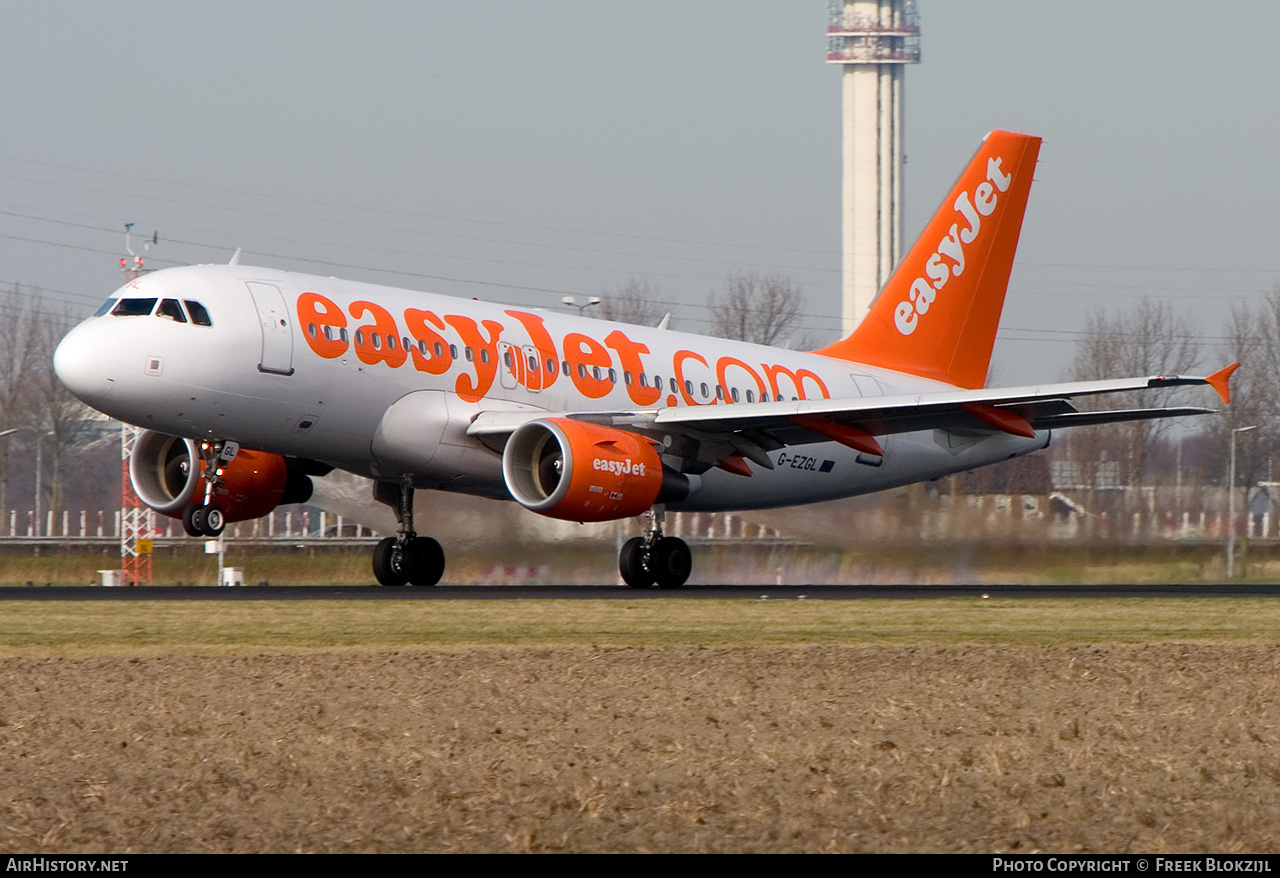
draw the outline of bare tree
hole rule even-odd
[[[1193,371],[1199,361],[1199,348],[1192,325],[1185,316],[1176,313],[1168,303],[1144,299],[1131,309],[1112,315],[1102,306],[1089,315],[1069,372],[1069,380],[1084,381],[1118,377],[1134,377],[1165,373],[1183,373]],[[1143,483],[1148,456],[1157,439],[1172,426],[1168,419],[1134,421],[1074,431],[1070,440],[1070,451],[1086,484],[1097,484],[1098,463],[1109,457],[1120,465],[1122,478],[1128,485],[1139,486]],[[1166,406],[1176,389],[1150,389],[1106,397],[1105,401],[1082,400],[1084,406],[1139,408]]]
[[[791,278],[781,274],[762,275],[755,272],[738,272],[728,276],[723,296],[713,294],[709,303],[712,313],[711,335],[769,345],[786,342],[797,328],[804,301],[800,288]]]
[[[41,434],[41,440],[47,438],[50,458],[49,509],[56,510],[63,507],[63,463],[66,453],[78,446],[88,433],[95,414],[74,396],[58,379],[53,369],[53,352],[74,321],[63,311],[50,311],[42,314],[35,324],[34,344],[38,352],[38,369],[33,373],[32,390],[37,420],[36,428]]]
[[[648,326],[656,326],[668,312],[659,301],[657,293],[651,287],[648,280],[644,278],[633,278],[612,291],[606,290],[602,293],[601,315],[604,319],[618,322]]]
[[[0,322],[0,432],[8,433],[0,442],[0,510],[7,509],[7,491],[10,473],[11,448],[17,443],[20,449],[30,437],[29,433],[37,428],[38,416],[31,379],[41,369],[41,351],[37,339],[36,325],[40,317],[38,307],[41,296],[38,289],[29,288],[25,290],[17,282],[5,294],[5,319]]]
[[[32,460],[20,470],[30,473],[36,457],[47,457],[52,478],[46,483],[39,473],[37,479],[41,486],[40,504],[48,497],[50,510],[61,507],[63,462],[66,452],[82,440],[92,413],[58,381],[53,371],[53,352],[61,338],[75,321],[71,314],[49,306],[38,287],[24,287],[16,284],[6,295],[6,319],[0,322],[0,432],[14,431],[0,440],[0,510],[8,508],[8,486],[13,452],[31,454]],[[42,453],[35,455],[37,445]]]
[[[1265,298],[1253,305],[1243,304],[1234,307],[1224,330],[1224,339],[1219,349],[1221,365],[1239,361],[1243,367],[1231,379],[1232,403],[1206,427],[1208,455],[1204,461],[1214,475],[1225,473],[1232,431],[1244,426],[1258,426],[1257,430],[1239,433],[1237,437],[1237,470],[1241,478],[1250,482],[1259,478],[1273,478],[1272,462],[1277,452],[1277,438],[1280,434],[1280,387],[1275,378],[1280,372],[1280,283]]]

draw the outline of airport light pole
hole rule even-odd
[[[1234,576],[1235,518],[1236,438],[1237,434],[1257,429],[1257,424],[1233,429],[1231,435],[1228,477],[1227,489],[1228,493],[1227,553],[1226,558],[1226,578],[1230,581]]]
[[[0,514],[6,514],[8,510],[7,503],[7,489],[9,480],[8,457],[8,450],[9,444],[7,440],[8,437],[26,428],[19,427],[5,430],[0,433],[0,438],[5,438],[3,457],[3,481],[0,485]]]
[[[574,296],[563,296],[561,302],[568,306],[578,308],[580,316],[584,316],[586,309],[593,306],[600,304],[601,298],[597,296],[592,296],[588,298],[584,304],[578,304]]]
[[[40,532],[42,511],[41,496],[42,442],[45,435],[53,435],[53,431],[41,432],[38,428],[30,426],[22,426],[1,431],[0,438],[6,438],[20,432],[32,432],[36,438],[36,449],[34,497],[34,514],[33,533],[38,536]],[[0,489],[0,497],[6,498],[0,505],[4,506],[7,501],[7,491],[8,475],[7,462],[8,442],[5,446],[6,466],[4,475],[5,483]]]

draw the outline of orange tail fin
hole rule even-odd
[[[988,135],[942,205],[870,307],[868,313],[849,337],[815,353],[935,379],[973,390],[984,385],[1041,141],[1038,137],[995,130]]]

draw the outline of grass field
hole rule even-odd
[[[931,600],[782,601],[704,600],[326,601],[158,602],[5,602],[0,617],[0,656],[124,656],[178,654],[243,655],[278,652],[350,650],[379,651],[463,646],[666,645],[857,645],[895,643],[1053,644],[1191,642],[1274,642],[1280,634],[1280,602],[1263,599],[1010,599],[948,598]]]

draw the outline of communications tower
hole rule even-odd
[[[131,456],[141,431],[138,427],[121,422],[122,498],[120,524],[121,586],[151,586],[153,582],[152,558],[153,554],[154,514],[140,499],[133,490],[129,472]],[[125,249],[128,256],[120,258],[120,268],[128,284],[147,273],[144,257],[135,253],[131,245],[132,222],[125,225]],[[158,232],[154,232],[152,239],[144,244],[144,253],[149,252],[150,245],[158,242]]]
[[[920,62],[920,27],[915,0],[829,0],[828,63],[842,65],[843,109],[842,264],[843,291],[842,328],[847,335],[868,311],[871,302],[902,256],[902,218],[904,66]]]

